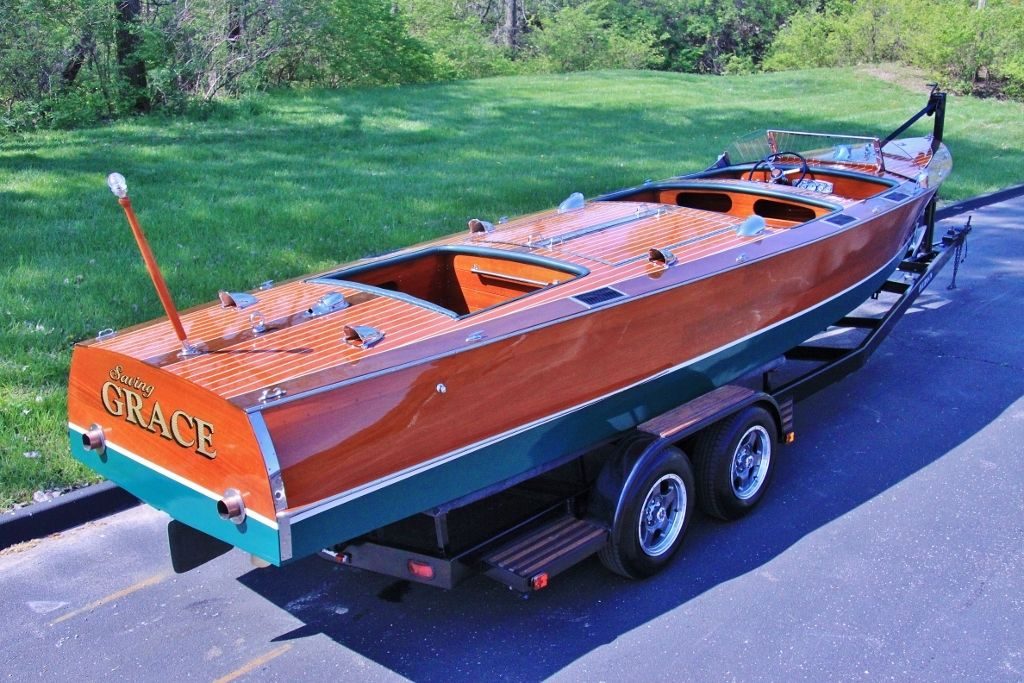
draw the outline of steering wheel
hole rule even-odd
[[[770,154],[755,164],[748,173],[747,180],[753,180],[754,173],[763,167],[768,171],[769,176],[768,182],[779,184],[798,186],[804,179],[809,172],[808,164],[805,158],[796,152],[788,151],[784,151]],[[786,176],[798,169],[792,169],[786,172],[775,166],[773,162],[778,161],[780,157],[788,156],[797,158],[800,162],[799,170],[800,174],[795,183]]]

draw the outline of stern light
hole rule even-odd
[[[177,310],[149,244],[133,210],[124,176],[118,173],[110,173],[107,178],[108,187],[118,199],[118,203],[122,207],[160,301],[181,344],[181,350],[177,355],[182,358],[186,358],[203,353],[205,348],[200,344],[193,344],[188,339]]]

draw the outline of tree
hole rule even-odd
[[[142,9],[141,0],[115,0],[117,12],[117,26],[115,35],[117,63],[121,73],[134,95],[134,110],[147,112],[150,108],[150,101],[146,90],[147,86],[146,65],[137,52],[140,43],[139,32],[139,20]]]

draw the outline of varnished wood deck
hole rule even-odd
[[[136,358],[160,367],[230,400],[282,382],[310,376],[340,365],[350,365],[357,376],[360,363],[371,357],[454,332],[470,333],[485,323],[529,312],[546,304],[648,274],[656,275],[664,266],[646,260],[650,248],[670,249],[678,260],[678,267],[755,242],[767,244],[789,228],[771,227],[756,237],[742,237],[735,231],[743,219],[733,215],[654,202],[598,201],[565,213],[546,211],[498,225],[493,233],[471,235],[466,232],[407,250],[442,245],[465,245],[536,254],[588,269],[589,274],[492,308],[457,319],[398,299],[357,291],[344,286],[295,280],[254,294],[260,302],[245,309],[223,308],[217,303],[185,313],[181,319],[191,341],[206,344],[209,353],[182,360],[175,355],[180,347],[169,322],[163,320],[88,344]],[[341,340],[344,325],[369,325],[385,332],[384,340],[370,349],[350,347]],[[324,294],[336,290],[359,303],[322,317],[305,319],[300,315]],[[771,187],[797,200],[816,200],[845,210],[859,202],[846,198],[798,189]],[[764,190],[765,183],[717,179],[708,184],[741,190]],[[260,335],[251,334],[250,314],[260,312],[270,330]]]

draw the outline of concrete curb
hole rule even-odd
[[[112,482],[107,481],[99,484],[78,489],[47,502],[29,505],[16,511],[12,514],[0,516],[0,549],[62,531],[138,505],[139,500]]]
[[[0,516],[0,549],[22,542],[65,530],[135,506],[139,503],[138,499],[110,482],[106,482],[77,490],[45,503],[30,505],[17,511],[13,514]],[[936,220],[943,220],[991,204],[1011,199],[1024,194],[1024,184],[962,201],[936,210]]]

